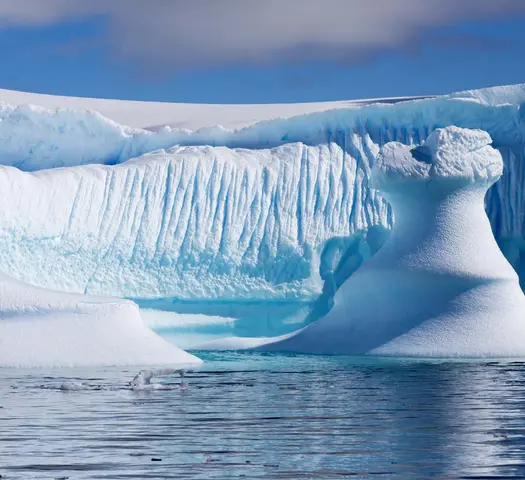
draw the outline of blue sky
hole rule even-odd
[[[483,0],[427,1],[428,10],[410,7],[417,0],[399,0],[407,9],[378,12],[391,5],[383,0],[325,0],[324,4],[334,8],[322,12],[314,9],[301,16],[296,8],[287,10],[273,0],[260,0],[265,6],[255,12],[241,8],[240,0],[194,1],[201,4],[195,12],[183,1],[145,0],[113,0],[108,7],[96,0],[88,7],[75,0],[64,1],[56,0],[4,0],[9,6],[0,8],[0,88],[64,95],[162,101],[220,103],[257,103],[313,101],[434,94],[487,86],[525,82],[525,0],[504,0],[488,3]],[[470,7],[443,14],[442,9],[468,3]],[[134,14],[129,13],[130,2],[135,4]],[[298,0],[278,0],[290,4]],[[482,5],[481,12],[472,7]]]

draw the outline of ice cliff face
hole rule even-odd
[[[67,110],[51,111],[35,107],[0,107],[0,162],[6,166],[0,169],[3,200],[0,204],[0,252],[3,271],[27,282],[61,290],[132,297],[216,301],[261,300],[268,301],[315,301],[313,317],[325,312],[337,287],[383,244],[394,221],[390,207],[369,188],[370,171],[380,147],[391,141],[418,146],[434,129],[450,125],[487,130],[504,159],[504,176],[486,197],[486,206],[496,238],[516,270],[525,278],[525,196],[521,190],[525,182],[525,86],[513,86],[393,104],[367,105],[262,122],[236,131],[217,127],[194,131],[163,128],[153,132],[123,126],[90,112]]]
[[[168,151],[156,152],[114,167],[93,165],[26,173],[14,168],[0,168],[0,180],[5,200],[0,203],[0,249],[3,267],[31,283],[47,285],[63,290],[137,297],[176,297],[180,299],[289,299],[314,298],[322,288],[319,272],[319,246],[332,237],[347,237],[372,225],[387,227],[387,206],[362,184],[368,177],[369,162],[359,165],[350,159],[339,145],[333,143],[312,147],[294,143],[269,150],[244,150],[221,147],[176,147]],[[366,159],[375,155],[375,145],[355,136],[353,149]]]

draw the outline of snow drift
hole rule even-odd
[[[108,365],[200,364],[197,358],[168,343],[144,325],[137,306],[131,301],[62,293],[30,286],[0,273],[0,366],[20,366],[31,367]]]
[[[421,147],[411,149],[397,142],[385,145],[372,172],[373,186],[381,191],[393,207],[396,220],[391,236],[378,253],[351,276],[336,293],[334,307],[327,315],[288,338],[263,346],[262,350],[334,354],[367,354],[409,356],[525,356],[525,298],[519,286],[517,275],[502,255],[493,237],[483,204],[486,191],[501,175],[503,166],[500,153],[490,147],[491,139],[485,132],[450,127],[436,130]]]

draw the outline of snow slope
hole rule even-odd
[[[142,322],[137,305],[129,301],[64,293],[38,288],[15,280],[0,273],[0,366],[48,367],[63,366],[119,365],[198,364],[200,360],[170,344],[157,335]]]
[[[247,302],[258,302],[257,315],[283,301],[289,325],[301,325],[327,312],[338,287],[384,244],[394,220],[390,207],[369,188],[370,172],[380,147],[391,140],[410,145],[420,144],[434,129],[450,125],[487,130],[503,157],[505,168],[502,179],[486,196],[487,209],[497,241],[514,267],[525,279],[525,168],[525,85],[516,85],[417,100],[269,106],[211,106],[156,104],[56,97],[0,91],[0,99],[12,103],[0,105],[0,164],[0,183],[4,197],[0,205],[0,255],[4,272],[35,285],[80,293],[107,294],[137,298],[144,305],[171,309],[179,301],[193,301],[191,312],[234,317]],[[216,312],[226,301],[238,303],[231,311]],[[28,100],[46,107],[62,107],[58,110],[20,105]],[[135,126],[158,126],[165,123],[173,126],[145,131]],[[96,108],[113,120],[92,111],[76,110],[82,107]],[[198,310],[207,301],[214,305]],[[284,302],[298,302],[294,309]],[[211,127],[212,122],[229,128]]]
[[[381,191],[393,206],[396,219],[392,234],[382,249],[347,280],[336,293],[334,307],[328,314],[296,334],[261,347],[265,350],[333,354],[368,354],[401,356],[484,357],[525,356],[525,297],[519,286],[517,275],[502,255],[494,239],[483,206],[485,192],[501,175],[503,166],[500,154],[490,146],[490,136],[482,131],[450,127],[436,130],[422,146],[412,150],[397,142],[387,144],[382,150],[372,171],[373,186]]]

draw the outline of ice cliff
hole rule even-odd
[[[439,127],[454,126],[486,130],[504,159],[504,175],[486,196],[486,207],[496,239],[514,268],[525,279],[525,196],[521,190],[525,182],[525,85],[516,85],[410,101],[352,106],[260,122],[235,131],[220,127],[189,130],[166,127],[151,131],[123,126],[94,112],[67,109],[47,110],[39,107],[0,105],[0,176],[3,200],[0,204],[0,257],[3,271],[30,284],[73,292],[131,297],[149,306],[236,317],[247,302],[260,302],[257,314],[279,303],[292,329],[327,312],[338,287],[383,245],[394,222],[391,208],[369,188],[371,169],[381,147],[392,140],[416,146]]]
[[[387,207],[363,184],[368,174],[368,162],[361,165],[351,162],[339,144],[318,145],[290,144],[269,150],[246,150],[221,147],[175,147],[167,151],[155,152],[117,166],[92,165],[27,173],[11,167],[0,168],[0,180],[5,200],[0,203],[0,255],[4,268],[28,282],[86,293],[98,293],[137,297],[176,297],[182,299],[280,299],[314,298],[321,288],[318,247],[332,237],[346,238],[373,225],[389,225]],[[362,144],[360,137],[355,137],[354,151],[365,158],[374,157],[376,148],[371,141]],[[349,241],[332,239],[337,248]]]

